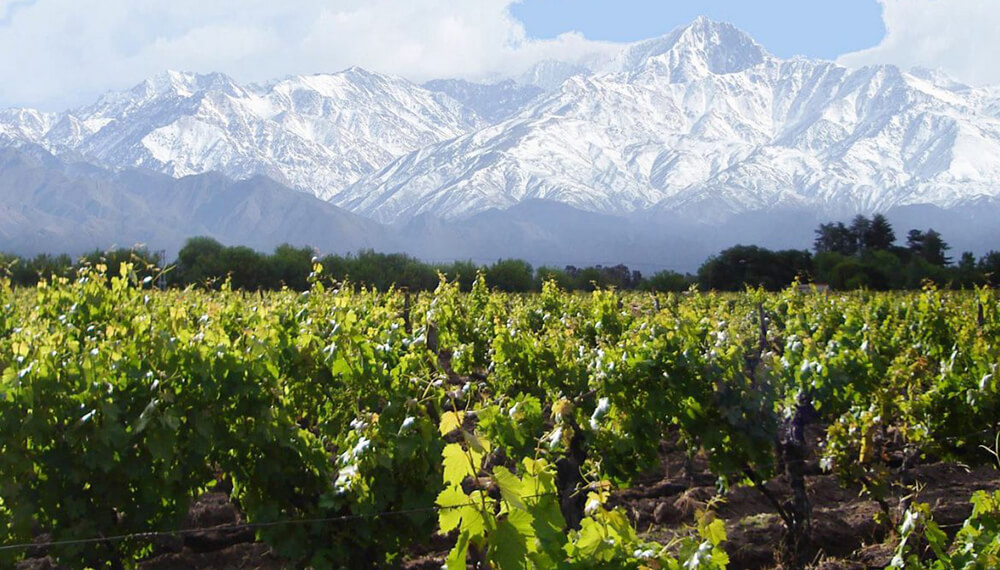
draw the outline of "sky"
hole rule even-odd
[[[876,0],[840,0],[835,2],[811,0],[706,0],[683,2],[663,0],[530,0],[511,6],[511,13],[524,24],[529,36],[545,38],[555,37],[564,32],[577,31],[592,39],[627,42],[658,36],[677,26],[685,24],[701,16],[732,23],[752,36],[772,53],[782,57],[800,55],[833,60],[842,54],[876,46],[885,34],[880,5]]]
[[[881,63],[938,68],[969,84],[1000,84],[1000,67],[992,61],[1000,50],[1000,0],[563,0],[140,0],[0,0],[0,107],[26,106],[55,111],[87,103],[109,89],[124,89],[164,70],[226,73],[243,82],[259,82],[295,74],[332,72],[354,65],[419,81],[449,77],[483,80],[515,75],[544,59],[579,61],[620,49],[627,42],[663,35],[701,15],[735,24],[779,57],[798,55],[834,60],[853,67]]]

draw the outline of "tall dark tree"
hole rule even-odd
[[[964,288],[973,287],[978,283],[982,282],[982,277],[977,268],[976,258],[972,252],[964,251],[961,255],[953,274],[953,284]]]
[[[849,228],[850,234],[853,241],[858,252],[867,248],[866,240],[871,229],[871,220],[860,214],[854,217]]]
[[[25,286],[35,286],[42,279],[50,279],[54,277],[68,277],[72,275],[73,262],[69,256],[65,254],[54,256],[47,254],[40,254],[31,259],[17,257],[0,254],[0,277],[9,277],[14,284]]]
[[[915,229],[911,229],[907,235],[906,247],[911,253],[923,257],[924,245],[926,237],[923,231]]]
[[[958,264],[958,269],[964,272],[973,272],[976,268],[976,260],[974,255],[971,251],[966,251],[961,254]]]
[[[599,265],[595,267],[602,275],[601,282],[602,286],[611,286],[621,290],[630,290],[637,287],[642,278],[641,272],[634,270],[630,270],[625,264],[620,264],[615,266],[607,267]]]
[[[592,291],[606,286],[608,277],[601,267],[593,266],[579,268],[571,265],[565,267],[565,273],[571,281],[573,289],[587,291]]]
[[[542,266],[537,269],[536,287],[540,289],[542,285],[545,281],[554,281],[560,289],[567,290],[575,290],[575,282],[569,275],[565,269]]]
[[[461,290],[467,292],[471,290],[479,271],[479,267],[470,260],[465,261],[456,261],[449,265],[439,268],[447,277],[451,281],[458,281]]]
[[[326,275],[337,281],[349,280],[355,286],[373,287],[383,291],[393,286],[414,290],[432,290],[439,282],[437,270],[441,269],[452,279],[457,279],[467,291],[475,278],[477,269],[471,262],[463,263],[456,263],[449,267],[437,268],[403,253],[384,254],[370,250],[362,250],[356,255],[339,256],[330,254],[321,260]]]
[[[821,224],[819,228],[815,231],[816,235],[814,242],[814,249],[816,253],[820,253],[831,252],[846,256],[854,256],[857,252],[857,241],[850,228],[846,227],[842,222]]]
[[[944,266],[949,264],[951,260],[945,253],[951,248],[943,239],[941,234],[930,228],[924,235],[922,254],[923,258],[930,263],[937,266]]]
[[[896,240],[893,228],[884,215],[880,214],[876,214],[871,220],[862,239],[864,249],[884,251],[890,249]]]

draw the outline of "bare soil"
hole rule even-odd
[[[667,540],[681,533],[691,533],[697,513],[708,508],[726,522],[731,568],[745,570],[776,568],[775,551],[783,533],[783,523],[760,492],[751,487],[734,487],[720,500],[713,501],[717,494],[714,478],[706,471],[704,459],[697,457],[690,472],[685,471],[683,453],[665,451],[660,469],[649,474],[633,487],[616,493],[615,503],[626,508],[640,532],[650,539]],[[878,525],[879,504],[863,496],[860,488],[843,486],[812,463],[807,470],[808,491],[813,510],[813,568],[817,570],[850,570],[886,567],[892,556],[895,536],[891,525]],[[144,570],[164,570],[176,568],[213,569],[217,568],[270,570],[287,567],[266,545],[255,541],[253,529],[237,526],[243,522],[242,515],[224,493],[209,493],[199,498],[189,510],[188,527],[202,530],[177,537],[155,539],[153,556],[139,566]],[[970,498],[975,491],[1000,489],[1000,475],[994,467],[972,467],[940,462],[912,467],[910,472],[921,491],[912,499],[932,506],[936,520],[946,531],[955,532],[971,511]],[[403,565],[407,570],[440,569],[451,543],[446,536],[429,537],[427,544],[411,549]],[[35,549],[35,557],[19,563],[18,570],[57,570],[42,545]],[[897,519],[900,513],[899,501],[912,491],[899,486],[889,502]],[[779,477],[766,485],[776,495],[785,499],[791,492]]]
[[[751,486],[732,488],[721,501],[711,504],[717,492],[714,482],[705,470],[696,470],[694,477],[685,476],[682,457],[667,455],[661,478],[639,484],[618,494],[618,500],[627,508],[639,531],[651,539],[668,540],[679,533],[691,532],[698,511],[711,507],[716,516],[726,521],[728,539],[726,545],[733,569],[763,569],[776,567],[775,553],[783,532],[783,522],[762,494]],[[807,470],[807,483],[812,512],[812,535],[814,568],[823,570],[869,568],[884,568],[890,561],[895,543],[894,526],[875,522],[881,510],[878,503],[865,497],[860,487],[845,487],[833,476],[824,474],[814,462]],[[898,521],[902,512],[900,501],[909,495],[911,501],[927,503],[933,508],[935,520],[946,530],[954,534],[971,512],[970,498],[976,491],[1000,489],[1000,474],[993,466],[972,467],[940,462],[912,467],[908,474],[916,481],[919,494],[901,485],[893,487],[893,495],[888,499],[893,519]],[[791,496],[791,490],[778,478],[766,484],[772,493],[784,499]]]

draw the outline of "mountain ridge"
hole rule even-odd
[[[0,148],[37,157],[39,169],[51,168],[56,192],[21,195],[7,187],[6,221],[30,235],[31,212],[39,227],[66,236],[59,222],[108,245],[119,230],[135,233],[129,215],[162,229],[161,241],[178,241],[152,214],[161,208],[178,228],[256,240],[247,244],[263,247],[297,235],[293,217],[302,215],[318,247],[330,244],[318,228],[324,223],[347,243],[403,250],[432,258],[519,255],[551,263],[611,262],[613,256],[635,256],[654,265],[689,264],[737,241],[756,240],[766,247],[808,243],[815,222],[877,212],[904,212],[906,222],[935,228],[934,215],[961,231],[961,218],[984,224],[980,211],[995,211],[1000,173],[1000,87],[973,88],[934,70],[905,71],[888,65],[851,69],[823,60],[777,58],[735,26],[702,18],[664,35],[591,58],[587,65],[543,60],[517,80],[480,84],[459,80],[437,80],[422,85],[355,67],[335,73],[285,77],[258,84],[241,84],[222,73],[197,74],[168,71],[63,114],[24,109],[0,109]],[[169,199],[186,196],[184,204],[203,214],[202,226],[186,224]],[[962,246],[980,250],[989,228],[963,233]],[[39,196],[52,196],[61,211],[49,212]],[[87,177],[112,186],[111,194],[98,192]],[[233,219],[257,229],[256,233],[238,230]],[[230,216],[219,196],[233,200]],[[166,199],[138,186],[160,188]],[[106,201],[113,193],[121,207]],[[224,190],[212,196],[210,184]]]
[[[784,61],[769,54],[750,37],[731,26],[700,18],[695,24],[626,50],[609,72],[574,77],[507,120],[413,152],[360,179],[332,198],[333,203],[387,223],[425,212],[456,219],[492,207],[506,207],[528,198],[553,199],[600,213],[623,214],[646,210],[683,212],[710,223],[731,215],[779,206],[806,206],[828,215],[868,214],[897,206],[926,203],[948,208],[977,197],[998,195],[992,182],[1000,173],[1000,121],[988,111],[995,99],[989,90],[969,88],[934,77],[911,75],[889,64],[852,70],[830,62],[799,58]]]
[[[238,180],[261,174],[324,199],[356,179],[408,151],[461,134],[484,123],[475,113],[444,94],[432,92],[405,80],[353,67],[338,73],[288,77],[260,85],[241,85],[222,73],[198,74],[169,71],[156,75],[127,90],[107,93],[92,104],[58,114],[45,114],[30,110],[8,111],[0,115],[0,134],[17,143],[38,144],[58,154],[74,152],[106,168],[144,168],[176,177],[218,171]]]
[[[192,175],[177,179],[142,169],[107,170],[87,163],[68,163],[36,145],[25,145],[19,148],[0,148],[0,251],[30,254],[55,252],[77,254],[91,250],[142,244],[174,254],[190,236],[206,235],[222,241],[267,250],[285,242],[345,253],[368,247],[393,248],[390,238],[379,225],[306,194],[291,190],[263,176],[235,182],[218,173]],[[277,210],[285,216],[273,216]]]

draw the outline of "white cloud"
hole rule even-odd
[[[166,69],[204,72],[223,71],[242,81],[263,81],[291,74],[331,72],[355,65],[420,81],[437,77],[485,78],[492,75],[517,73],[543,58],[575,59],[614,48],[612,44],[590,41],[575,33],[548,40],[528,39],[523,26],[507,12],[514,0],[306,0],[276,2],[267,0],[0,0],[0,76],[0,106],[29,105],[52,109],[88,102],[106,89],[127,87]]]
[[[957,79],[975,85],[1000,84],[1000,67],[996,60],[1000,50],[1000,0],[879,0],[883,6],[883,17],[888,34],[880,44],[872,48],[842,56],[838,62],[851,67],[883,63],[897,64],[905,69],[917,66],[942,69]]]

